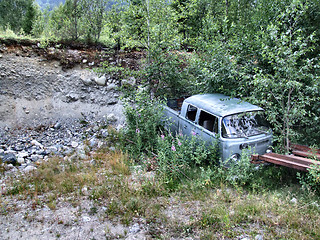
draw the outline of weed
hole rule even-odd
[[[94,207],[91,207],[88,213],[90,214],[88,215],[95,215],[96,214],[98,210],[96,206],[92,206]]]
[[[297,176],[299,180],[303,190],[307,192],[308,194],[313,192],[319,194],[320,192],[320,165],[314,164],[309,168],[307,174],[297,173]]]
[[[196,137],[188,138],[180,135],[174,136],[170,133],[166,135],[161,133],[161,136],[158,136],[157,153],[158,157],[157,158],[157,171],[164,181],[170,185],[174,186],[174,181],[189,178],[186,173],[189,172],[191,167],[206,165],[204,164],[215,162],[217,155],[217,149],[215,145],[209,146]]]
[[[56,201],[52,200],[48,202],[47,205],[51,210],[55,210],[56,208]]]
[[[162,108],[160,103],[155,100],[150,100],[150,96],[144,90],[139,92],[135,92],[135,96],[129,95],[125,100],[125,112],[127,124],[124,135],[122,141],[123,147],[127,148],[129,153],[132,158],[138,161],[142,153],[145,152],[151,155],[155,148],[157,141],[158,130],[161,126]]]

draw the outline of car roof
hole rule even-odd
[[[195,95],[185,99],[185,102],[193,105],[204,110],[217,116],[225,117],[225,116],[243,112],[263,110],[262,108],[244,101],[221,94],[198,94],[200,95]]]

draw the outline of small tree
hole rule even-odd
[[[37,13],[37,9],[34,0],[14,0],[16,1],[8,0],[1,0],[0,3],[0,23],[3,27],[10,26],[11,29],[15,31],[20,31],[22,28],[25,33],[30,34],[32,29],[32,25]]]
[[[315,69],[318,65],[318,59],[305,57],[312,50],[313,34],[306,36],[298,24],[305,12],[307,6],[299,1],[295,1],[278,17],[276,22],[272,23],[264,30],[262,30],[256,40],[260,42],[261,46],[261,61],[267,65],[256,68],[256,73],[252,81],[251,99],[255,102],[264,106],[268,114],[269,120],[273,126],[277,136],[277,140],[281,143],[285,150],[288,151],[290,139],[296,134],[296,124],[305,124],[307,117],[312,115],[311,106],[318,98],[314,88],[319,78],[316,74]]]

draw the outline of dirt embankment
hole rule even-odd
[[[68,46],[61,44],[55,44],[44,48],[37,42],[9,40],[0,40],[0,207],[1,239],[104,239],[108,236],[112,239],[125,234],[127,239],[145,239],[143,228],[136,225],[128,227],[109,221],[101,221],[99,215],[92,216],[82,209],[91,209],[93,201],[89,201],[87,196],[79,199],[79,205],[75,207],[71,206],[67,201],[59,199],[53,200],[58,203],[55,211],[51,211],[48,207],[41,207],[37,210],[32,208],[32,202],[27,199],[20,201],[17,197],[5,196],[8,187],[9,177],[37,170],[38,166],[41,162],[46,161],[51,154],[56,154],[63,159],[73,154],[74,159],[87,159],[86,152],[87,147],[93,150],[105,144],[102,139],[109,135],[108,130],[104,128],[106,124],[111,124],[120,129],[124,123],[123,109],[118,88],[122,83],[136,85],[135,78],[121,79],[108,75],[96,73],[93,69],[106,61],[112,66],[121,66],[136,69],[143,54],[138,52],[114,52],[102,47]],[[88,146],[83,143],[85,135]],[[31,215],[35,218],[25,217]],[[10,206],[15,206],[13,211]]]
[[[119,100],[120,93],[116,90],[122,83],[124,79],[115,78],[111,75],[102,75],[91,70],[100,66],[105,62],[111,65],[119,65],[137,70],[140,60],[144,55],[140,52],[117,52],[107,49],[102,46],[66,45],[60,43],[50,44],[45,49],[37,42],[22,40],[21,41],[0,39],[0,126],[19,127],[26,125],[53,124],[58,121],[80,118],[87,115],[97,118],[113,113],[118,117],[119,124],[123,123],[122,106]],[[136,84],[135,79],[128,79],[125,83]]]

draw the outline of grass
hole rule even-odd
[[[200,169],[194,169],[190,179],[186,179],[176,184],[174,188],[170,188],[156,176],[130,165],[127,154],[121,151],[109,151],[102,149],[83,160],[66,160],[55,157],[41,164],[36,171],[29,175],[22,174],[7,179],[5,183],[8,190],[4,197],[22,199],[33,203],[33,209],[46,205],[52,210],[56,210],[59,206],[59,198],[67,199],[77,205],[82,197],[92,200],[92,206],[88,211],[90,215],[95,215],[99,210],[104,209],[103,218],[126,225],[130,225],[137,219],[144,219],[149,237],[162,239],[177,238],[208,239],[236,239],[240,237],[254,238],[259,234],[265,239],[320,239],[320,212],[318,195],[305,194],[294,181],[289,181],[288,177],[282,178],[280,184],[271,183],[267,185],[264,181],[274,181],[269,177],[272,171],[277,183],[281,177],[271,170],[265,171],[267,175],[255,180],[265,183],[253,188],[228,184],[218,178],[211,178],[211,182],[207,185],[207,177],[202,178]],[[9,206],[3,198],[0,202],[0,214],[4,215],[18,210],[13,206]]]

